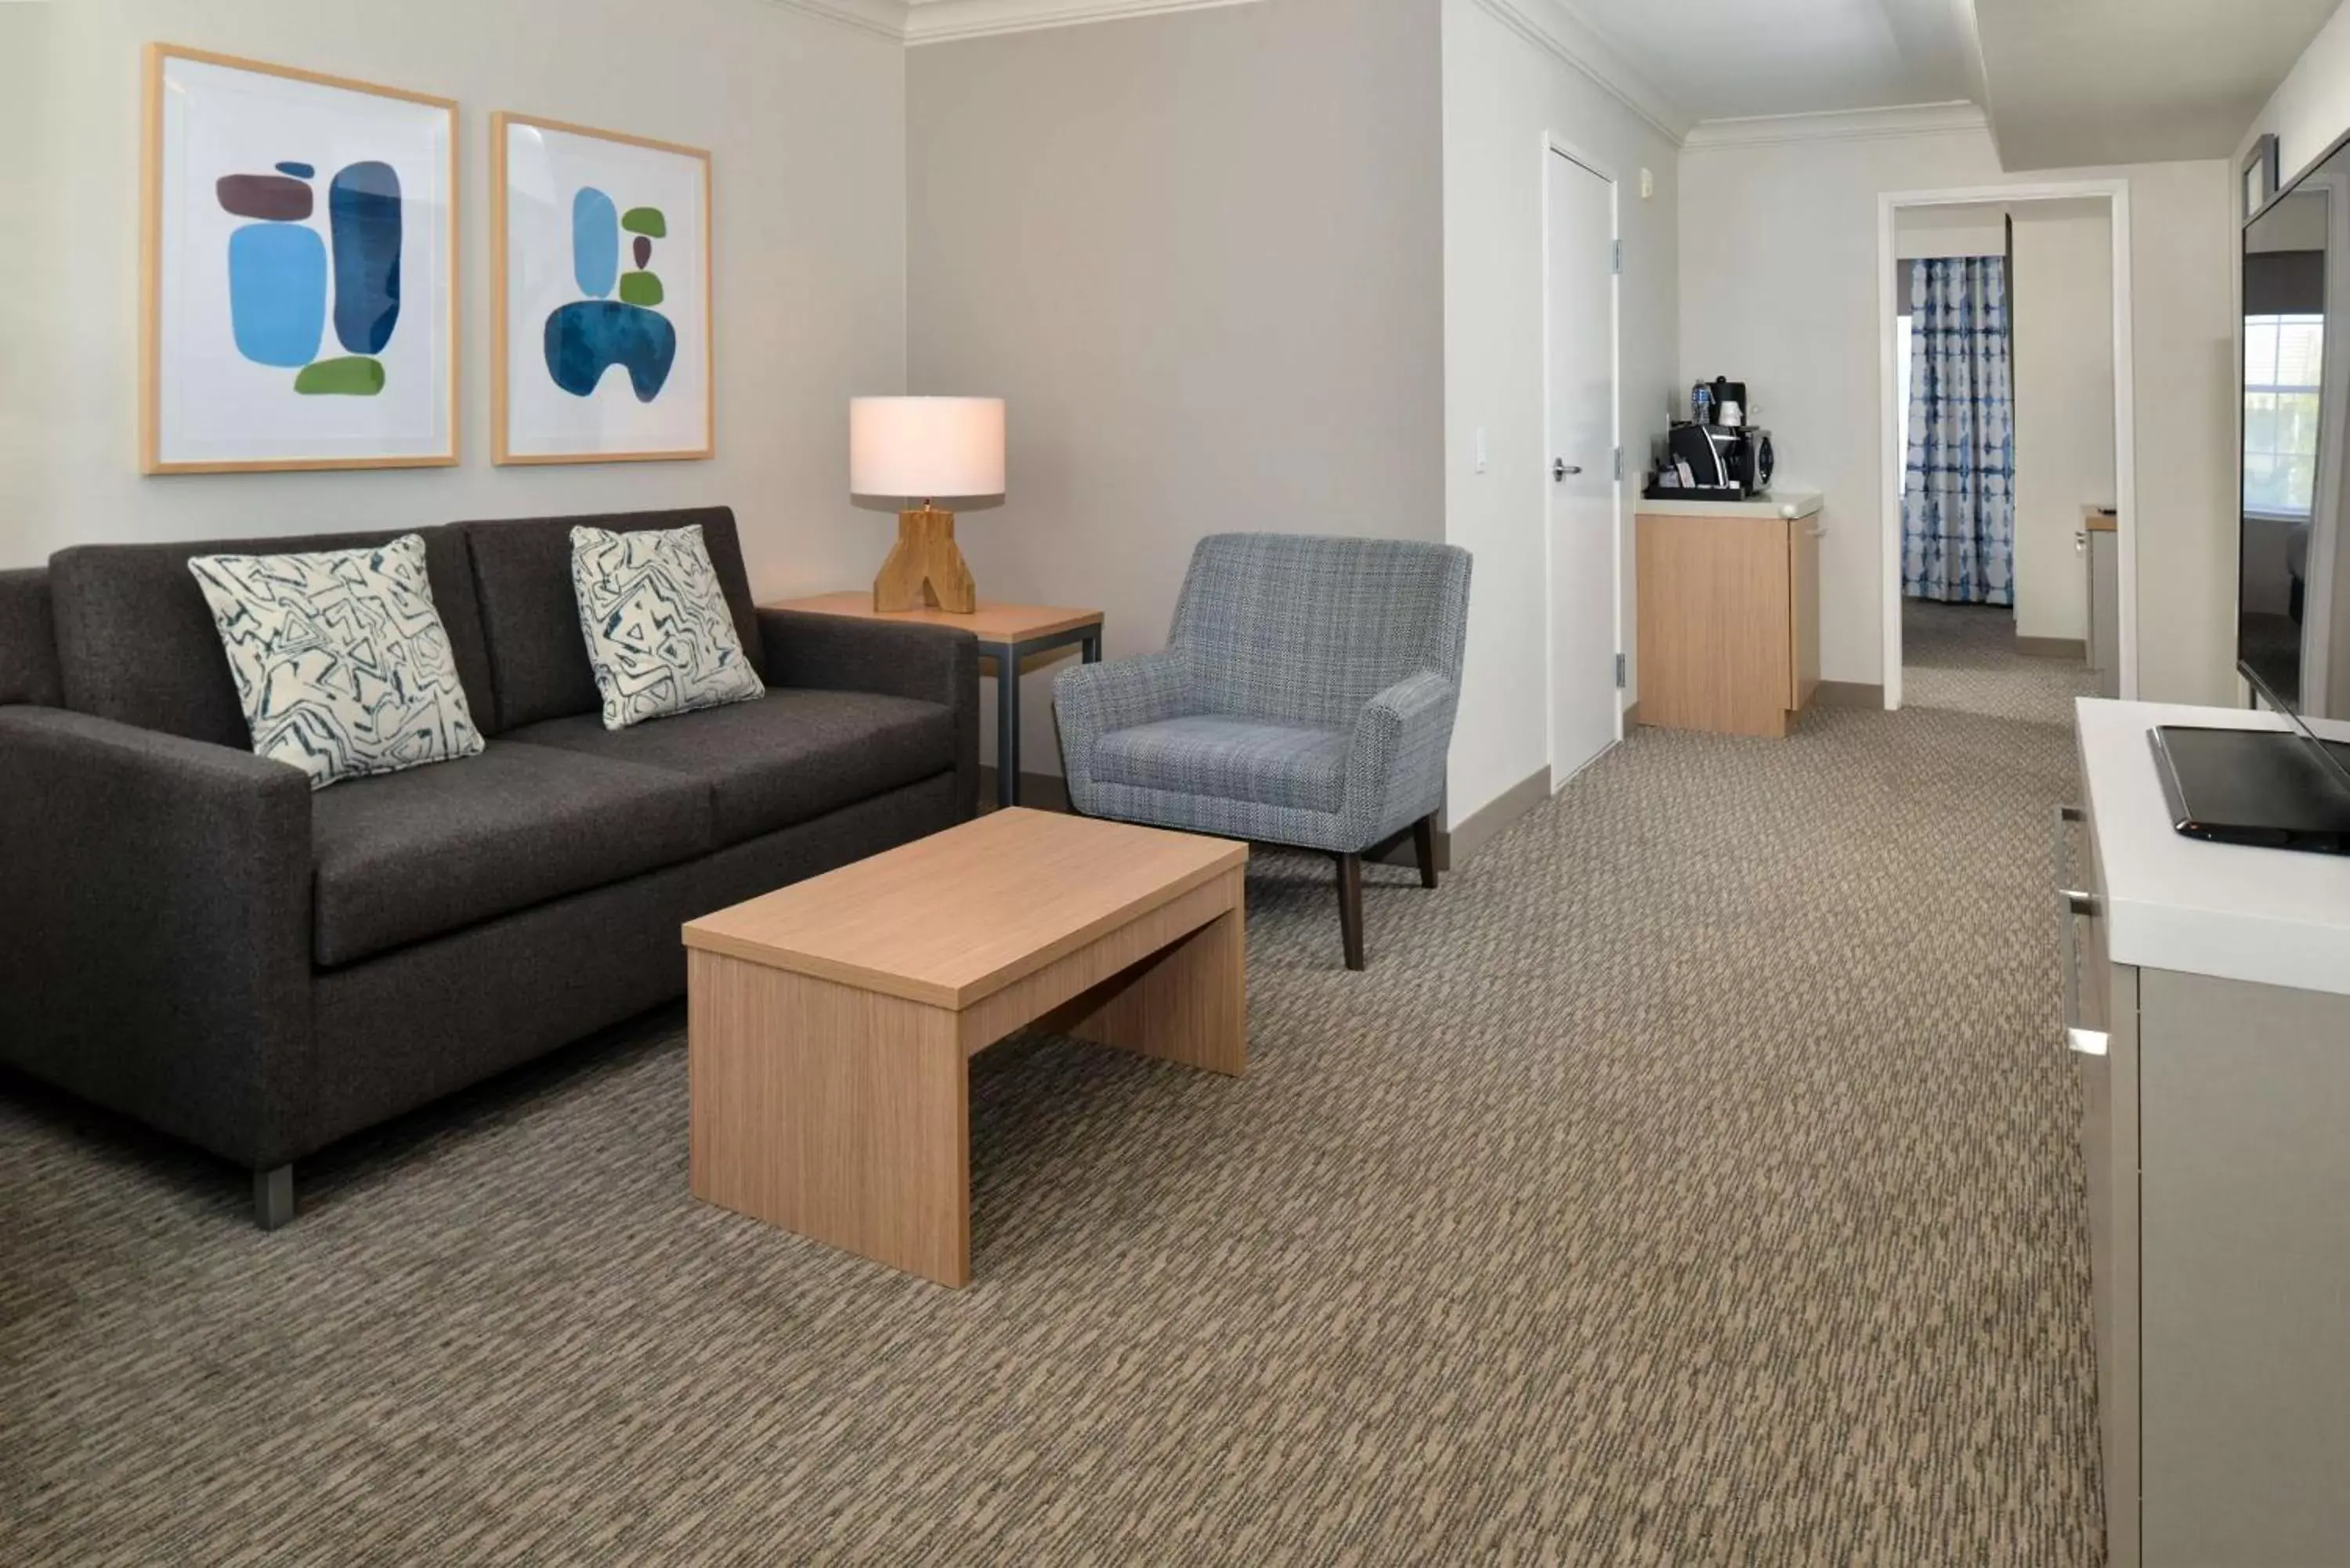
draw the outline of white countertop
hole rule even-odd
[[[2095,820],[2108,950],[2115,962],[2350,995],[2350,857],[2210,843],[2176,833],[2159,781],[2147,731],[2165,723],[2283,731],[2289,721],[2267,711],[2080,699],[2076,708],[2076,728],[2085,795]],[[2319,724],[2320,732],[2350,736],[2350,726]]]
[[[1636,499],[1637,514],[1681,516],[1780,516],[1798,518],[1813,515],[1822,509],[1822,496],[1817,493],[1784,491],[1766,493],[1762,497],[1745,501]]]

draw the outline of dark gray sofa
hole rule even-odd
[[[731,511],[720,509],[484,523],[314,538],[68,548],[45,569],[0,573],[0,1061],[249,1168],[265,1227],[292,1217],[292,1164],[327,1145],[682,993],[682,921],[971,817],[978,796],[978,653],[968,633],[755,609]],[[424,535],[434,595],[486,750],[478,757],[312,790],[299,770],[255,755],[212,618],[185,562],[195,554],[351,548],[411,532]],[[567,533],[576,521],[618,531],[700,524],[765,699],[606,732],[574,606]]]

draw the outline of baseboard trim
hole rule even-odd
[[[2077,639],[2029,637],[2018,634],[2014,639],[2018,653],[2032,657],[2086,660],[2086,640]]]
[[[1816,688],[1814,698],[1814,705],[1828,707],[1875,709],[1881,710],[1884,706],[1884,688],[1881,683],[1867,683],[1822,680]]]
[[[1551,797],[1551,773],[1546,765],[1461,821],[1436,833],[1436,858],[1439,870],[1450,871],[1474,857],[1490,840]],[[1376,857],[1384,863],[1409,866],[1417,865],[1409,832],[1378,851]]]

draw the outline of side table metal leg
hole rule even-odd
[[[1016,806],[1019,795],[1020,701],[1020,662],[1017,649],[1005,649],[997,655],[998,740],[997,748],[997,795],[1000,807]]]

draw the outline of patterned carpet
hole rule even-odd
[[[1333,897],[1318,863],[1265,856],[1252,878],[1253,1073],[1231,1082],[1052,1039],[1015,1040],[973,1063],[975,1286],[946,1293],[690,1200],[681,1019],[664,1013],[306,1166],[303,1218],[276,1236],[249,1228],[244,1178],[16,1084],[0,1086],[0,1563],[2095,1563],[2100,1548],[2076,1096],[2059,1043],[2043,826],[2071,773],[2062,711],[2011,691],[2030,722],[1941,709],[1816,711],[1784,742],[1643,731],[1430,894],[1394,868],[1372,872],[1369,972],[1342,971]]]
[[[2095,695],[2095,680],[2083,658],[2027,655],[2017,650],[2012,610],[2001,607],[1903,600],[1903,701],[1907,705],[2069,726],[2073,698]]]

